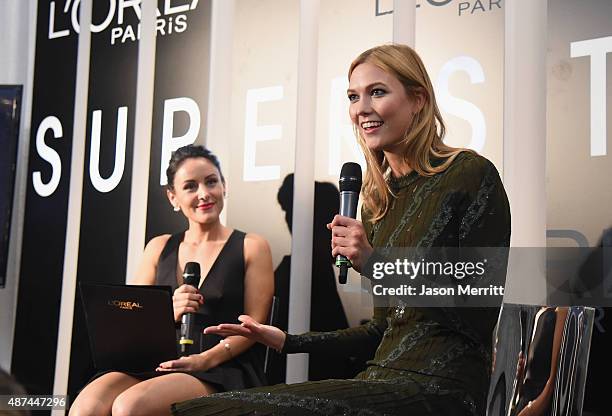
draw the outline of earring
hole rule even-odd
[[[174,212],[178,212],[180,211],[180,207],[178,206],[174,206],[173,209]]]

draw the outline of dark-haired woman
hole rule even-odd
[[[431,81],[419,56],[409,47],[402,45],[384,45],[367,50],[354,60],[349,70],[349,113],[367,162],[367,170],[362,190],[363,201],[362,222],[337,215],[329,226],[332,230],[332,256],[340,254],[349,258],[356,270],[365,270],[375,248],[414,247],[492,247],[509,245],[510,232],[509,205],[497,171],[491,162],[471,151],[449,147],[443,143],[444,125],[437,106]],[[490,371],[492,331],[497,317],[496,309],[383,307],[375,309],[372,320],[363,326],[338,331],[290,335],[247,316],[241,316],[242,325],[225,324],[208,328],[205,332],[223,335],[240,334],[287,353],[341,351],[348,355],[355,351],[371,351],[371,358],[366,369],[351,380],[328,380],[258,388],[217,394],[174,405],[175,415],[246,415],[254,414],[295,415],[483,415]]]
[[[196,313],[197,334],[207,325],[235,320],[235,316],[246,313],[263,322],[267,318],[273,292],[273,276],[271,255],[268,243],[259,236],[231,229],[221,224],[219,216],[224,206],[225,182],[217,157],[201,146],[186,146],[173,153],[167,171],[168,186],[167,195],[173,209],[186,217],[189,225],[185,232],[173,235],[162,235],[154,238],[147,244],[137,275],[137,283],[145,285],[169,285],[174,288],[173,305],[175,322],[179,322],[184,313]],[[172,403],[222,391],[259,386],[264,383],[260,357],[252,347],[254,342],[241,336],[220,337],[213,335],[202,335],[194,340],[197,353],[175,360],[161,363],[149,373],[129,374],[118,372],[109,372],[97,378],[84,388],[70,409],[70,415],[168,415]],[[197,289],[184,283],[181,275],[186,263],[192,261],[200,263],[202,277]]]

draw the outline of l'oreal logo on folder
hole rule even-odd
[[[136,309],[134,308],[140,309],[144,308],[137,302],[126,301],[112,300],[108,300],[108,305],[122,309],[131,310]]]

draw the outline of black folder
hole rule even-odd
[[[161,362],[178,358],[175,325],[173,316],[171,287],[167,286],[152,286],[118,285],[79,283],[80,290],[94,363],[97,370],[136,371],[153,371]]]

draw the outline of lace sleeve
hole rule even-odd
[[[349,353],[353,350],[360,351],[367,349],[374,351],[377,347],[387,326],[386,313],[387,315],[387,308],[375,308],[372,320],[362,325],[356,327],[328,332],[310,332],[299,335],[295,335],[287,334],[284,346],[281,352],[286,353],[346,352]]]

